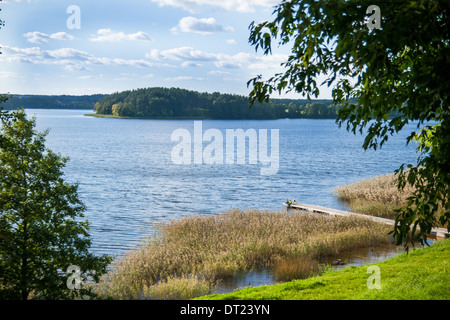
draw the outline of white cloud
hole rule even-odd
[[[123,32],[115,32],[110,29],[99,29],[97,32],[97,36],[94,36],[90,38],[91,41],[98,42],[117,42],[126,40],[131,41],[150,41],[152,40],[145,32],[141,31],[135,32],[137,33],[126,34]]]
[[[92,69],[88,68],[87,67],[80,64],[68,64],[63,68],[66,70],[71,72],[86,71],[92,71]]]
[[[91,80],[97,78],[93,75],[84,75],[86,76],[82,76],[78,77],[78,79],[83,80]]]
[[[241,78],[225,77],[221,79],[224,81],[227,81],[232,82],[241,83],[246,80]]]
[[[210,62],[214,63],[216,67],[228,69],[233,69],[246,67],[249,69],[254,69],[261,68],[259,69],[279,68],[281,63],[287,59],[287,55],[277,54],[266,56],[257,56],[253,54],[242,52],[231,55],[220,53],[212,53],[206,52],[189,47],[181,47],[164,50],[153,49],[151,52],[146,54],[146,57],[155,60],[162,60],[183,61],[182,66],[186,66],[195,61]]]
[[[72,35],[68,34],[65,32],[58,32],[51,35],[50,36],[51,39],[64,40],[71,40],[75,39]]]
[[[216,70],[212,70],[214,71],[209,71],[208,74],[213,75],[228,75],[231,73],[229,72],[222,71]]]
[[[199,19],[194,17],[188,16],[190,17],[184,17],[180,19],[178,25],[171,29],[171,32],[175,34],[180,33],[195,33],[205,35],[211,34],[217,32],[234,31],[233,27],[229,26],[225,27],[221,26],[213,17],[207,18],[203,18]]]
[[[228,11],[247,12],[251,12],[255,11],[257,7],[270,8],[276,5],[280,0],[150,0],[156,3],[160,6],[169,6],[181,8],[188,11],[193,12],[198,12],[201,8],[206,6],[211,7],[223,9]]]
[[[140,67],[151,67],[155,66],[155,65],[146,60],[142,59],[133,59],[111,58],[107,58],[101,57],[103,58],[94,58],[89,61],[93,64],[97,64],[111,66],[121,66]]]
[[[282,54],[272,54],[274,55],[269,55],[260,57],[255,62],[248,65],[249,70],[250,69],[258,70],[265,69],[269,69],[280,68],[281,64],[287,61],[288,57],[288,55]]]
[[[2,45],[4,53],[2,59],[13,62],[22,62],[36,64],[44,64],[63,65],[67,71],[78,71],[91,70],[90,66],[96,65],[113,66],[146,67],[152,67],[164,65],[171,67],[174,65],[170,65],[153,62],[150,60],[163,61],[177,61],[181,67],[202,67],[207,63],[213,63],[216,67],[227,69],[246,68],[251,70],[255,70],[279,68],[281,63],[287,60],[287,55],[277,54],[266,56],[259,56],[250,53],[240,52],[232,55],[221,53],[213,53],[195,49],[191,47],[182,47],[165,50],[154,49],[145,55],[146,59],[130,59],[103,57],[97,57],[88,52],[72,48],[62,48],[54,50],[45,50],[38,47],[24,48],[11,47]]]
[[[24,34],[24,35],[27,39],[28,42],[37,44],[41,44],[48,43],[49,39],[64,40],[74,40],[75,38],[71,35],[65,32],[59,32],[51,34],[42,33],[42,32],[35,31],[33,32],[29,32]]]
[[[227,69],[234,69],[241,68],[255,62],[259,60],[260,59],[256,56],[248,53],[241,52],[233,55],[221,55],[219,60],[214,64],[218,67],[219,67]]]
[[[2,57],[6,60],[10,62],[26,62],[33,63],[33,61],[43,57],[43,52],[40,47],[25,48],[9,47],[11,46],[0,45],[2,49],[3,53]]]
[[[183,68],[190,67],[201,67],[204,65],[196,63],[195,63],[191,61],[186,61],[181,64],[181,65]]]
[[[154,74],[147,74],[141,75],[137,73],[120,73],[120,77],[114,78],[114,80],[118,81],[133,80],[139,78],[145,79],[149,79],[154,77]]]
[[[2,59],[11,62],[22,62],[36,64],[59,65],[63,65],[66,70],[71,71],[77,71],[90,70],[87,66],[92,65],[119,66],[142,67],[153,67],[156,65],[144,59],[127,59],[117,58],[97,57],[85,51],[71,48],[62,48],[55,50],[44,50],[38,47],[26,48],[20,48],[1,45],[4,53]]]
[[[151,52],[146,54],[146,57],[156,60],[173,60],[180,61],[178,60],[193,61],[214,61],[218,60],[217,54],[208,53],[195,49],[191,47],[180,47],[166,50],[161,50],[155,49],[151,50]]]
[[[48,43],[48,39],[51,38],[47,34],[35,31],[36,32],[29,32],[24,34],[24,35],[27,39],[28,42],[37,44]]]
[[[77,60],[88,61],[93,58],[93,56],[87,52],[76,49],[70,48],[60,48],[62,49],[52,50],[44,50],[42,54],[45,57],[55,59],[72,59]]]
[[[243,66],[239,63],[225,60],[223,60],[215,63],[216,66],[221,68],[232,69],[238,69],[242,67]]]
[[[227,43],[231,45],[233,45],[237,44],[237,41],[234,39],[230,39],[226,40]]]
[[[14,72],[6,71],[0,71],[0,79],[4,79],[17,78],[22,78],[23,76],[18,73]]]
[[[164,79],[167,81],[191,81],[193,80],[198,81],[202,81],[206,79],[200,77],[184,76],[179,76],[177,77],[173,77]]]
[[[4,3],[15,2],[19,3],[23,1],[24,0],[6,0],[2,2]],[[26,0],[27,3],[32,3],[37,1],[39,0]]]

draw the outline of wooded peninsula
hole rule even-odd
[[[178,88],[169,88],[154,87],[114,93],[104,97],[94,105],[98,116],[110,116],[124,118],[150,118],[179,119],[183,118],[196,119],[264,119],[299,118],[336,119],[338,107],[333,105],[331,100],[316,100],[274,99],[267,103],[253,105],[250,109],[249,97],[232,94],[225,94],[217,92],[211,93],[204,93]]]

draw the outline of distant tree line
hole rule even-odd
[[[96,94],[92,95],[85,95],[81,96],[67,95],[12,95],[8,100],[3,103],[3,108],[7,110],[17,110],[19,108],[32,109],[88,109],[92,110],[96,102],[103,98],[106,95],[100,94]]]
[[[145,118],[190,118],[213,119],[269,119],[292,118],[336,119],[338,107],[331,104],[331,100],[313,100],[274,99],[267,103],[254,105],[251,109],[248,97],[233,94],[211,93],[203,93],[177,88],[165,88],[156,87],[150,88],[130,90],[116,93],[106,96],[95,104],[96,113],[100,115],[110,115],[120,117]]]

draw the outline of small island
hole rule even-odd
[[[93,116],[123,118],[164,119],[214,119],[227,120],[252,119],[261,120],[270,119],[295,118],[336,119],[338,106],[332,104],[332,100],[280,99],[274,99],[269,102],[255,105],[251,107],[248,97],[232,94],[225,94],[217,92],[211,93],[202,93],[185,89],[153,87],[118,92],[105,96],[95,104],[94,108],[97,113]]]

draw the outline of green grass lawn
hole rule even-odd
[[[422,300],[426,299],[437,300],[450,300],[450,239],[447,240],[436,242],[432,246],[418,249],[411,250],[408,254],[404,253],[385,261],[374,264],[357,267],[351,267],[337,271],[328,271],[320,276],[273,285],[242,289],[231,293],[219,295],[210,295],[196,298],[200,300],[305,300],[397,300]],[[368,266],[379,266],[380,289],[368,289],[368,278],[373,277],[376,273],[368,272]]]

